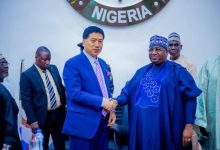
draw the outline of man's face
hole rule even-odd
[[[174,41],[169,41],[168,46],[168,51],[170,55],[172,60],[173,60],[177,59],[180,55],[180,50],[181,52],[182,47],[181,43],[178,41],[176,41],[172,40]]]
[[[149,57],[152,63],[156,65],[158,65],[166,61],[167,59],[167,57],[168,51],[163,48],[158,46],[153,46],[155,47],[151,47],[149,50]]]
[[[103,46],[103,38],[102,34],[94,32],[92,33],[91,33],[87,39],[83,39],[83,42],[84,50],[93,57],[97,57],[101,51]]]
[[[44,52],[40,52],[39,55],[38,54],[35,58],[36,64],[39,68],[43,70],[47,69],[50,63],[51,57],[50,52],[48,52],[42,51]]]
[[[3,59],[0,59],[0,78],[3,79],[8,76],[9,64],[5,58],[1,58]]]

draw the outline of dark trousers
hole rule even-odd
[[[62,133],[63,122],[65,118],[65,109],[64,107],[60,107],[55,110],[51,111],[48,111],[47,118],[44,126],[42,130],[43,131],[44,139],[43,145],[44,149],[44,150],[48,150],[49,138],[51,134],[53,141],[53,143],[55,150],[65,150],[65,137]]]
[[[99,127],[97,132],[95,136],[91,139],[86,139],[73,136],[70,136],[69,140],[70,144],[70,150],[107,150],[108,146],[108,137],[109,129],[107,127],[108,120],[106,119],[101,119]]]

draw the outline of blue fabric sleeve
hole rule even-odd
[[[118,105],[120,106],[128,103],[129,95],[129,82],[130,82],[132,81],[128,81],[123,89],[122,88],[120,95],[115,99],[118,101]]]
[[[82,89],[82,85],[81,76],[76,66],[70,61],[68,61],[65,65],[63,73],[63,77],[66,89],[68,101],[73,101],[76,103],[97,109],[101,109],[102,100],[103,98],[102,96],[98,96],[94,94],[89,93],[86,91]],[[91,86],[93,85],[89,85],[87,86]]]
[[[185,118],[186,124],[194,124],[195,119],[196,105],[197,101],[196,103],[196,98],[192,98],[192,99],[185,101],[184,100],[185,114]]]
[[[200,96],[201,91],[196,85],[196,84],[193,78],[188,71],[184,68],[180,68],[179,81],[179,88],[181,92],[183,100],[183,102],[186,124],[194,124],[196,108],[196,98],[199,94]]]
[[[189,72],[184,68],[180,68],[179,79],[179,88],[181,92],[183,97],[185,100],[192,99],[198,96],[199,94],[200,96],[201,91],[197,86],[193,78]]]
[[[119,107],[120,105],[124,105],[127,104],[133,92],[135,92],[136,89],[140,81],[141,77],[145,74],[147,67],[149,67],[149,65],[147,66],[145,66],[136,71],[136,73],[134,75],[131,79],[132,80],[127,81],[125,86],[122,90],[121,93],[116,99],[118,102]]]

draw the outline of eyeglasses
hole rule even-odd
[[[9,66],[11,65],[7,62],[0,62],[0,66]]]
[[[174,47],[172,46],[177,47],[181,45],[177,43],[176,43],[174,44],[170,44],[167,46],[172,47]]]

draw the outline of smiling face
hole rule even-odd
[[[156,65],[157,65],[161,64],[167,60],[168,51],[167,50],[163,48],[158,46],[153,46],[155,47],[151,47],[149,50],[149,57],[152,63]]]
[[[2,82],[4,78],[8,76],[9,64],[5,58],[1,58],[3,59],[0,59],[0,76],[1,82]]]
[[[179,58],[181,49],[182,49],[182,46],[180,42],[179,41],[171,40],[173,41],[169,41],[168,46],[168,51],[170,55],[170,59],[173,60],[175,60]]]
[[[83,43],[84,49],[88,54],[95,58],[97,57],[102,50],[103,44],[103,38],[102,34],[94,32],[90,34],[89,34],[88,38],[84,39],[83,38]]]

